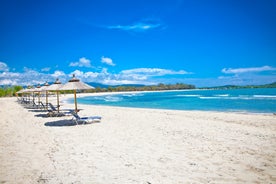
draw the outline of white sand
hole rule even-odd
[[[25,108],[16,102],[16,98],[0,98],[0,183],[75,183],[111,184],[124,183],[152,184],[205,183],[276,183],[276,116],[271,114],[244,114],[194,111],[180,111],[91,106],[79,104],[80,115],[99,115],[103,117],[101,123],[73,126],[67,126],[71,117],[47,118],[41,117],[45,112]],[[63,104],[62,108],[73,108],[74,104]],[[55,97],[50,100],[55,104]]]

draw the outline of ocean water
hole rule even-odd
[[[78,103],[83,104],[103,105],[112,106],[130,107],[145,108],[166,109],[179,110],[192,110],[215,111],[249,112],[254,113],[276,113],[276,88],[265,88],[263,89],[245,89],[223,90],[196,90],[174,91],[150,92],[133,93],[117,94],[93,96],[90,96],[78,98]],[[73,102],[73,99],[70,100]]]

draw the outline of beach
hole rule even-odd
[[[132,183],[136,184],[185,183],[276,183],[276,116],[272,114],[256,114],[223,112],[166,110],[101,106],[78,104],[80,116],[98,115],[102,117],[102,121],[84,125],[72,125],[72,116],[56,117],[43,117],[47,113],[36,109],[26,108],[18,103],[16,97],[9,98],[0,98],[0,183],[70,183],[79,184],[86,183],[101,184]],[[73,98],[72,94],[61,96],[61,109],[74,109],[74,104],[65,103],[66,98]],[[56,105],[56,97],[50,97],[49,101]]]

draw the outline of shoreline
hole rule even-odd
[[[259,112],[243,111],[235,110],[237,111],[232,110],[234,111],[228,110],[230,111],[203,110],[195,110],[191,109],[189,110],[175,109],[157,108],[140,107],[136,107],[118,106],[107,105],[97,104],[88,104],[78,103],[83,105],[102,106],[117,107],[121,107],[139,109],[150,109],[166,110],[179,111],[185,111],[189,112],[190,111],[195,112],[193,111],[204,112],[208,112],[213,113],[211,112],[224,113],[228,113],[245,114],[249,114],[272,115],[276,115],[276,111],[274,112]],[[121,92],[110,92],[92,93],[77,93],[77,98],[87,97],[92,96],[100,96],[113,95],[132,94],[146,93],[155,92],[164,92],[173,91],[171,92],[178,91],[191,91],[189,90],[169,90],[165,91],[139,91]],[[63,98],[64,103],[66,103],[70,104],[69,99],[71,100],[74,99],[73,94],[63,94],[64,96],[64,100]]]
[[[0,183],[47,183],[51,184],[58,183],[93,183],[97,184],[112,183],[131,183],[135,184],[158,183],[250,183],[274,183],[276,179],[276,135],[276,118],[272,115],[227,113],[221,112],[187,111],[131,108],[122,107],[101,106],[78,104],[81,110],[78,115],[83,116],[99,115],[103,117],[101,122],[84,125],[73,126],[65,123],[71,122],[72,116],[46,118],[41,116],[47,112],[22,106],[16,102],[17,98],[0,98],[0,115],[2,119],[0,123]],[[72,94],[61,95],[61,109],[74,109],[74,104],[63,103],[66,98],[71,98]],[[56,97],[50,97],[49,101],[56,105]]]

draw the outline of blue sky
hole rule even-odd
[[[84,82],[97,82],[107,84],[145,84],[174,83],[179,82],[193,84],[199,87],[233,84],[237,85],[258,84],[266,84],[276,81],[276,0],[270,0],[115,0],[4,0],[0,0],[0,85],[35,85],[53,81],[58,77],[62,82],[66,82],[73,73]]]

